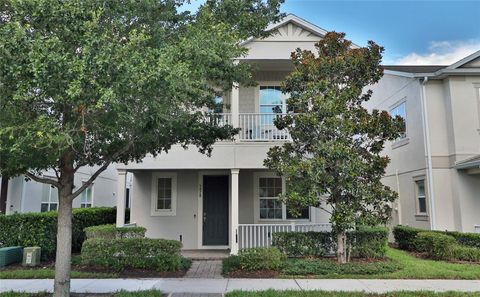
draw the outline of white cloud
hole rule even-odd
[[[407,55],[396,60],[394,64],[401,65],[449,65],[454,63],[479,50],[480,50],[480,40],[472,40],[468,41],[457,42],[451,41],[434,41],[430,42],[429,51],[424,54],[419,54],[414,52]]]

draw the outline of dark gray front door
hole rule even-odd
[[[229,207],[228,203],[229,191],[229,181],[228,176],[203,176],[203,245],[228,245],[228,215]]]

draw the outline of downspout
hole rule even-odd
[[[426,85],[428,81],[428,77],[426,75],[421,83],[422,89],[421,97],[422,103],[422,114],[424,130],[424,138],[426,154],[427,162],[428,191],[430,199],[429,203],[430,213],[431,218],[430,223],[431,230],[436,230],[436,219],[435,194],[433,184],[433,179],[432,158],[431,151],[430,132],[428,124],[429,122],[428,113],[428,109],[426,93]]]
[[[396,208],[398,219],[398,224],[401,225],[402,225],[402,221],[401,202],[401,196],[400,189],[399,174],[398,169],[396,169],[395,172],[397,189],[398,197]]]

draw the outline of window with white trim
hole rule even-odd
[[[162,216],[163,215],[176,215],[176,189],[177,179],[175,173],[159,173],[153,174],[152,189],[152,210],[151,214],[155,216],[156,215]]]
[[[424,215],[428,214],[427,213],[427,204],[425,186],[425,180],[417,180],[416,182],[415,180],[416,190],[417,210],[417,214]]]
[[[300,216],[296,217],[293,216],[288,209],[288,207],[279,200],[278,196],[284,192],[284,183],[281,177],[271,176],[260,176],[257,180],[258,197],[259,215],[259,220],[287,220],[310,219],[310,209],[308,206],[300,211]]]
[[[41,211],[42,212],[52,211],[53,210],[57,210],[58,206],[58,192],[57,188],[53,187],[52,186],[47,184],[43,184],[42,187]]]
[[[92,207],[93,195],[93,184],[90,184],[81,194],[81,208],[87,208]]]
[[[404,121],[404,125],[400,136],[399,139],[403,139],[406,138],[407,134],[406,123],[407,119],[406,112],[406,101],[404,101],[398,104],[390,110],[390,115],[393,117],[400,116]]]

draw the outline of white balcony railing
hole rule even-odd
[[[280,130],[274,125],[274,118],[285,116],[284,115],[276,113],[267,114],[263,113],[240,113],[239,116],[239,127],[241,128],[240,135],[240,140],[245,141],[281,141],[290,140],[291,138],[289,134],[286,129]]]
[[[331,231],[331,224],[327,223],[299,223],[291,222],[293,223],[275,224],[239,224],[238,241],[239,245],[239,249],[253,248],[258,247],[270,247],[272,243],[272,234],[278,232],[290,232],[294,231],[298,232],[321,231]]]

